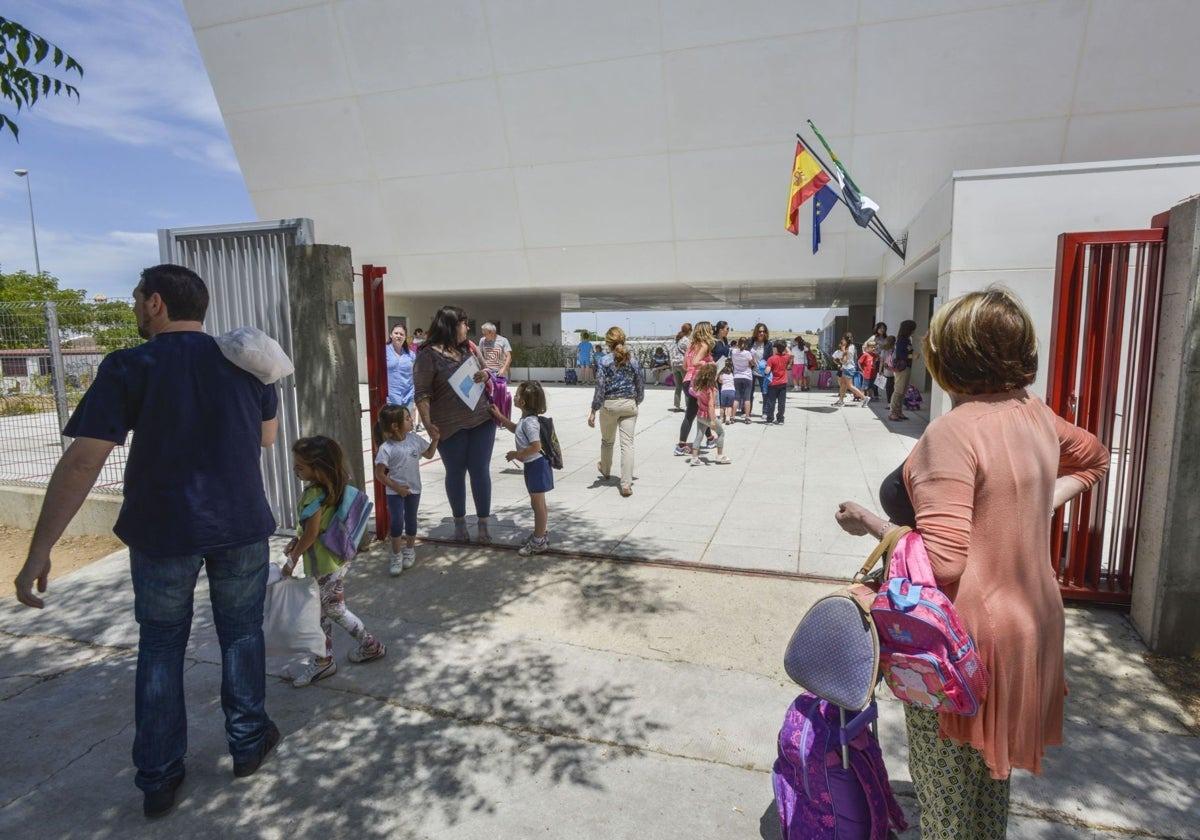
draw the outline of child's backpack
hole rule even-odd
[[[320,536],[322,544],[335,555],[346,561],[352,560],[359,551],[373,508],[373,504],[365,493],[352,486],[348,485],[345,489],[339,506],[325,531]]]
[[[906,388],[904,396],[904,407],[910,410],[920,410],[922,406],[922,397],[920,392],[914,385],[910,384]]]
[[[909,531],[897,540],[887,564],[885,583],[872,603],[871,612],[880,639],[880,668],[889,686],[898,699],[920,707],[966,716],[976,715],[988,688],[987,671],[972,638],[963,625],[952,602],[937,586],[923,541],[918,533]]]
[[[539,432],[543,456],[549,460],[553,469],[563,470],[564,465],[561,447],[555,431],[553,419],[543,416],[538,416]]]
[[[825,389],[830,389],[833,385],[833,371],[827,370],[823,370],[818,373],[818,388]]]
[[[778,756],[771,774],[783,840],[887,840],[890,827],[899,832],[908,828],[904,814],[893,794],[879,744],[869,725],[877,715],[874,702],[844,727],[840,708],[807,692],[800,694],[789,708],[778,737]],[[849,769],[843,765],[842,743],[849,747]]]
[[[578,384],[578,374],[575,368],[564,368],[564,380],[565,384]]]

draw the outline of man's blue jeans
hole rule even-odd
[[[215,626],[222,655],[221,701],[226,720],[227,742],[235,761],[252,759],[258,755],[270,722],[265,710],[265,655],[262,628],[269,550],[266,540],[248,546],[206,554],[150,558],[131,548],[131,569],[135,598],[135,615],[140,631],[135,691],[135,734],[133,750],[137,786],[146,793],[165,787],[182,774],[187,744],[187,725],[183,683],[184,655],[192,624],[194,587],[202,563],[206,567]]]

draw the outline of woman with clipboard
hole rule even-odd
[[[468,339],[468,321],[466,313],[457,306],[444,306],[435,314],[425,340],[417,354],[413,372],[416,405],[422,421],[431,434],[441,435],[437,448],[445,469],[445,486],[455,525],[454,540],[464,542],[471,541],[466,526],[466,482],[469,475],[472,496],[478,521],[477,543],[490,543],[488,529],[491,495],[490,463],[496,432],[488,401],[482,393],[489,375],[477,350]]]

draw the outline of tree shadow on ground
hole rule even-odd
[[[523,619],[542,610],[555,613],[562,622],[592,629],[597,639],[643,615],[679,608],[669,592],[620,564],[573,561],[464,547],[421,545],[419,565],[399,579],[389,578],[382,549],[358,557],[347,580],[347,605],[390,647],[386,658],[360,666],[347,663],[347,635],[335,627],[338,674],[307,689],[296,690],[279,678],[281,662],[269,663],[268,709],[286,735],[261,784],[245,787],[229,780],[219,704],[219,658],[203,574],[196,595],[196,616],[188,654],[195,666],[185,680],[190,712],[189,802],[178,810],[183,819],[210,818],[215,833],[268,837],[285,825],[326,836],[404,836],[417,825],[455,826],[490,812],[515,789],[529,793],[530,785],[600,788],[604,765],[643,757],[635,748],[670,725],[639,712],[639,691],[619,669],[607,670],[597,651],[524,633]],[[141,833],[143,825],[127,755],[132,736],[133,647],[137,636],[128,574],[120,558],[54,583],[51,608],[43,613],[0,606],[0,629],[113,646],[113,658],[82,666],[69,699],[46,683],[30,688],[51,708],[66,702],[76,731],[59,733],[54,741],[72,772],[46,767],[72,785],[107,792],[108,808],[97,801],[85,827],[64,832],[97,839]],[[15,790],[4,800],[20,799],[0,822],[27,827],[46,793]],[[37,748],[39,732],[23,730],[17,703],[0,706],[11,730],[22,732],[15,755]],[[107,714],[103,728],[79,717],[78,705],[102,705]],[[4,673],[16,674],[49,654],[41,649],[26,662],[13,659]],[[580,523],[573,527],[579,539],[601,540],[602,535]]]

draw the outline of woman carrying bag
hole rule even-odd
[[[1012,292],[996,289],[955,298],[935,313],[924,346],[929,371],[950,397],[954,408],[930,424],[904,465],[885,480],[880,499],[893,522],[885,521],[854,502],[843,502],[835,518],[847,533],[883,537],[900,524],[913,526],[922,539],[938,588],[949,598],[975,644],[991,682],[977,713],[970,717],[906,706],[911,773],[921,807],[921,836],[929,840],[998,840],[1006,835],[1010,771],[1016,767],[1040,774],[1045,746],[1061,744],[1064,700],[1064,610],[1056,579],[1049,569],[1051,512],[1097,483],[1108,466],[1109,452],[1094,436],[1062,419],[1026,390],[1037,373],[1036,333],[1030,316]]]

